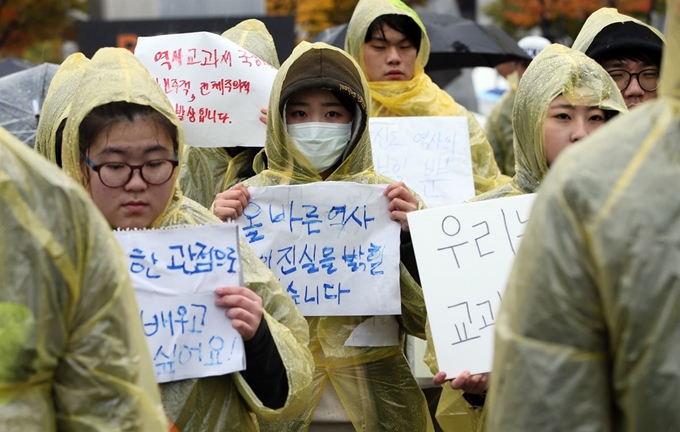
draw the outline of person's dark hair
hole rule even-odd
[[[158,127],[163,128],[173,142],[173,150],[177,156],[179,143],[177,127],[167,118],[152,107],[133,103],[118,101],[95,107],[82,121],[79,126],[79,149],[81,153],[86,153],[89,148],[101,133],[109,130],[115,124],[126,121],[131,122],[138,118],[142,118],[150,120]]]
[[[406,39],[410,41],[415,47],[417,52],[419,50],[422,37],[422,30],[414,20],[406,15],[392,14],[385,15],[382,15],[375,19],[368,28],[366,33],[364,42],[367,43],[371,41],[376,33],[384,39],[384,26],[388,26],[397,31],[405,35]]]
[[[619,111],[613,110],[603,110],[605,117],[606,122],[607,122],[618,115],[619,113]]]
[[[661,61],[661,57],[658,53],[639,50],[622,50],[611,51],[595,59],[598,63],[602,63],[606,61],[613,60],[623,61],[628,60],[636,61],[651,66],[660,67]]]
[[[65,117],[61,122],[56,132],[55,137],[55,160],[57,164],[61,169],[62,166],[62,153],[63,131],[64,131],[67,119]]]

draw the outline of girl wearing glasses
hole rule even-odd
[[[183,196],[178,186],[177,162],[182,156],[184,146],[182,129],[169,101],[151,76],[128,50],[105,47],[96,53],[87,67],[73,101],[64,133],[62,156],[64,170],[84,186],[112,228],[159,228],[183,224],[195,225],[221,222],[206,209]],[[248,368],[241,373],[171,382],[160,386],[166,414],[179,430],[204,431],[250,431],[258,430],[251,413],[272,420],[294,416],[304,409],[309,395],[313,362],[307,346],[308,332],[306,322],[274,276],[243,242],[240,247],[245,287],[216,288],[216,304],[227,308],[225,313],[244,340]]]

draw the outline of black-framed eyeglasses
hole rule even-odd
[[[609,70],[608,72],[615,82],[620,91],[624,91],[630,84],[633,77],[637,79],[640,87],[647,92],[652,92],[658,89],[659,83],[659,73],[658,69],[646,69],[636,73],[632,73],[622,69],[615,70]]]
[[[178,164],[178,160],[164,159],[151,160],[139,165],[133,165],[122,162],[110,162],[97,165],[92,162],[86,155],[81,153],[88,166],[97,173],[102,184],[108,187],[113,188],[120,187],[128,183],[131,179],[135,170],[139,170],[142,179],[147,183],[153,185],[160,185],[165,183],[171,179],[175,168]]]

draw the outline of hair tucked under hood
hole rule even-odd
[[[114,102],[127,102],[151,107],[167,118],[177,129],[177,157],[181,161],[184,148],[184,137],[180,123],[169,100],[161,88],[137,58],[128,50],[120,48],[102,48],[95,53],[85,70],[72,103],[64,133],[62,155],[63,169],[73,178],[85,185],[87,180],[81,172],[79,142],[79,127],[82,121],[94,108]],[[167,221],[182,199],[178,184],[179,169],[176,169],[172,179],[173,189],[165,209],[152,223],[152,228]]]
[[[36,133],[35,150],[52,162],[60,164],[62,154],[57,154],[57,150],[62,151],[56,148],[57,132],[62,122],[67,119],[74,96],[78,89],[83,76],[90,60],[81,53],[74,53],[66,58],[58,69],[51,82],[41,111],[39,124]]]
[[[522,193],[534,193],[548,171],[543,130],[549,105],[557,97],[562,95],[573,105],[596,106],[606,111],[621,113],[627,110],[620,91],[608,73],[592,59],[582,53],[558,44],[553,44],[541,52],[531,63],[520,80],[513,109],[513,141],[516,173],[511,183],[479,196],[473,200],[477,201]]]
[[[265,147],[269,168],[261,174],[266,176],[275,173],[289,178],[289,183],[305,183],[322,180],[319,174],[313,167],[288,135],[285,122],[285,105],[292,95],[301,91],[318,88],[331,91],[353,101],[355,105],[351,137],[338,168],[326,180],[342,180],[368,172],[373,172],[372,152],[367,125],[370,102],[368,86],[356,62],[343,51],[323,43],[310,44],[303,41],[293,52],[280,69],[275,79],[269,103],[266,140]]]

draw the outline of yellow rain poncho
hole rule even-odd
[[[472,114],[461,105],[455,102],[451,96],[434,84],[424,70],[429,58],[430,45],[425,28],[418,16],[414,11],[399,0],[359,0],[348,26],[345,49],[364,69],[363,56],[364,41],[368,29],[373,21],[380,16],[390,14],[404,15],[413,19],[422,29],[421,45],[418,51],[413,78],[408,81],[369,82],[372,101],[371,117],[401,116],[459,116],[466,117],[468,121],[471,154],[475,188],[477,195],[507,182],[508,178],[501,174],[495,161],[493,151],[480,126]]]
[[[123,255],[106,222],[82,188],[25,145],[0,128],[0,290],[0,428],[4,432],[59,431],[168,431],[136,302]]]
[[[76,92],[89,61],[82,53],[74,53],[66,58],[59,67],[51,82],[41,110],[40,117],[36,133],[35,150],[51,161],[61,166],[61,154],[57,155],[57,137],[60,126],[67,119],[73,98]]]
[[[184,194],[207,208],[210,207],[217,194],[246,179],[255,175],[253,168],[253,162],[256,155],[263,148],[232,148],[228,150],[224,148],[205,148],[188,146],[185,153],[183,166],[180,176],[180,186]],[[277,69],[280,65],[273,38],[261,21],[254,19],[250,19],[240,23],[224,32],[222,36],[228,39],[256,55]]]
[[[680,389],[680,281],[678,264],[680,255],[680,203],[675,185],[680,184],[680,74],[677,67],[680,51],[680,1],[669,1],[668,40],[663,62],[659,98],[614,119],[578,145],[564,151],[541,186],[509,280],[495,329],[495,351],[487,432],[672,431],[680,430],[680,412],[677,399]]]
[[[274,276],[244,242],[240,248],[245,286],[253,290],[263,299],[264,315],[287,372],[289,391],[285,406],[275,410],[264,407],[240,373],[166,383],[161,386],[161,394],[167,415],[180,431],[253,431],[258,430],[251,413],[270,420],[294,417],[302,411],[309,400],[313,363],[307,345],[309,339],[307,325],[294,303]],[[63,152],[64,168],[72,177],[84,184],[85,180],[80,169],[80,153],[78,148],[80,123],[93,108],[115,101],[124,101],[152,107],[169,119],[178,129],[179,142],[178,157],[183,155],[183,135],[179,122],[168,99],[139,61],[127,50],[116,48],[105,48],[98,51],[90,62],[74,100],[65,131]],[[150,229],[183,224],[193,225],[220,222],[208,210],[182,195],[177,185],[178,172],[174,174],[175,187],[164,212],[151,224]]]
[[[493,150],[494,157],[500,170],[504,175],[512,177],[515,173],[515,161],[513,145],[512,112],[516,94],[519,79],[516,72],[508,77],[509,88],[503,95],[494,107],[486,121],[485,128],[486,136]]]
[[[403,352],[404,337],[407,333],[423,338],[426,313],[422,290],[403,265],[400,265],[402,314],[399,318],[399,345],[388,347],[344,347],[345,342],[356,327],[371,317],[308,317],[311,338],[310,347],[315,358],[314,391],[305,414],[296,422],[278,422],[262,428],[271,431],[298,431],[307,429],[328,380],[338,394],[355,428],[361,431],[432,431],[432,426],[424,396],[413,376]],[[394,182],[374,171],[366,116],[370,109],[369,89],[357,64],[345,52],[322,43],[313,44],[301,43],[282,66],[275,80],[269,104],[267,128],[266,152],[269,160],[269,168],[243,183],[247,186],[269,186],[285,184],[304,184],[323,181],[288,135],[282,114],[285,103],[293,93],[311,88],[322,88],[340,92],[355,102],[358,107],[353,123],[352,135],[342,162],[325,181],[341,181],[365,184],[388,184]]]
[[[649,29],[665,43],[665,39],[663,34],[653,27],[643,22],[629,16],[621,14],[614,8],[602,8],[591,14],[585,22],[573,44],[572,48],[583,53],[587,52],[596,36],[606,27],[612,24],[618,23],[633,22]]]
[[[517,171],[510,184],[504,185],[476,197],[469,201],[480,201],[535,192],[540,183],[548,171],[544,141],[543,127],[550,103],[559,95],[563,95],[574,105],[596,106],[604,110],[620,113],[627,111],[621,95],[611,77],[593,60],[582,53],[555,43],[542,51],[532,62],[523,75],[517,90],[517,96],[513,112],[513,122],[515,126],[514,141]],[[483,411],[479,408],[469,409],[467,402],[463,399],[461,391],[453,390],[447,382],[444,386],[436,416],[437,420],[445,431],[459,432],[466,430],[481,430]],[[435,374],[438,370],[431,338],[428,338],[426,361]],[[548,81],[545,77],[551,77]]]

